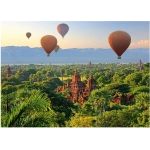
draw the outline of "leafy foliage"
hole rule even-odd
[[[53,121],[52,115],[54,112],[48,107],[50,107],[48,101],[47,103],[47,98],[38,91],[33,90],[28,98],[18,104],[7,114],[3,116],[2,117],[2,127],[18,127],[16,126],[23,127],[35,127],[52,126],[50,125],[55,126],[56,124],[55,122],[51,122]]]
[[[81,64],[63,65],[64,66],[47,64],[36,65],[32,64],[19,66],[14,64],[11,68],[13,75],[7,78],[5,76],[5,72],[6,66],[1,66],[1,73],[2,77],[1,82],[1,119],[2,127],[149,127],[150,122],[149,115],[149,98],[150,100],[149,91],[149,63],[143,64],[145,69],[141,72],[139,67],[136,63],[122,64],[118,63],[106,64],[97,64],[85,65]],[[71,78],[77,68],[82,80],[85,84],[90,75],[92,75],[96,81],[97,85],[95,90],[92,91],[87,101],[81,106],[77,103],[73,103],[66,98],[66,94],[71,91],[67,90],[61,93],[56,92],[58,87],[71,82]],[[123,103],[121,98],[121,104],[113,103],[112,99],[116,92],[121,96],[124,94],[134,94],[134,101],[131,103]]]

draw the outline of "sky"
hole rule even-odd
[[[148,48],[149,46],[149,22],[147,21],[16,21],[4,21],[2,22],[1,23],[1,45],[2,47],[7,46],[28,46],[32,48],[33,47],[41,47],[40,40],[44,35],[52,35],[56,37],[58,42],[57,44],[63,49],[74,48],[110,48],[108,41],[108,37],[112,32],[117,30],[121,30],[125,31],[130,34],[131,38],[131,43],[129,47],[129,49],[136,48]],[[62,23],[66,23],[69,27],[69,31],[68,32],[63,39],[57,30],[57,26]],[[28,39],[26,36],[26,32],[31,32],[32,36]]]

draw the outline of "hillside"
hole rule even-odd
[[[149,62],[149,49],[141,49],[143,48],[135,49],[130,49],[125,52],[122,56],[122,60],[117,59],[117,57],[115,53],[110,49],[100,49],[88,48],[80,49],[76,48],[68,49],[60,49],[57,53],[53,51],[50,56],[51,57],[47,57],[47,55],[44,50],[40,47],[32,48],[26,46],[22,47],[10,46],[6,46],[8,47],[1,47],[1,64],[32,64],[30,63],[38,64],[42,63],[46,64],[51,62],[53,64],[58,64],[87,63],[90,61],[93,63],[113,63],[117,62],[124,63],[133,62],[137,62],[141,59],[143,63],[145,62]]]

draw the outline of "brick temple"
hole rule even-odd
[[[5,77],[7,78],[11,76],[12,74],[9,64],[6,69],[6,73]]]
[[[141,60],[138,62],[138,64],[140,69],[138,70],[143,71],[144,69],[143,64]]]
[[[92,74],[89,78],[87,82],[87,84],[85,84],[85,83],[81,81],[80,74],[79,76],[77,69],[72,77],[72,81],[67,83],[66,85],[58,87],[57,92],[62,92],[66,90],[67,89],[69,89],[70,92],[65,96],[73,102],[73,103],[77,102],[81,105],[86,101],[87,101],[88,98],[92,90],[96,88],[96,82],[93,77]]]

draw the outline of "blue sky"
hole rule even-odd
[[[109,44],[108,43],[108,37],[110,33],[117,30],[121,30],[125,31],[129,33],[131,37],[131,43],[129,48],[148,48],[149,46],[149,22],[139,21],[62,21],[43,21],[23,22],[19,21],[17,22],[11,21],[13,22],[2,22],[1,26],[2,30],[1,36],[2,40],[1,42],[1,46],[22,46],[37,47],[41,47],[40,43],[40,39],[45,35],[52,35],[56,37],[58,41],[58,45],[63,49],[68,48],[110,48]],[[67,34],[65,36],[63,40],[61,36],[57,31],[57,25],[61,23],[65,23],[69,26],[69,30]],[[31,32],[32,36],[28,40],[25,34],[27,33],[25,32]]]

